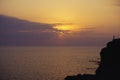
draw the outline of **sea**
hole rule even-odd
[[[70,47],[72,46],[66,47],[54,47],[48,46],[50,47],[0,47],[0,80],[64,80],[65,77],[68,76],[80,74],[95,74],[96,68],[97,70],[98,64],[95,62],[100,60],[100,52],[102,47]]]

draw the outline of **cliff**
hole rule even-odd
[[[68,76],[64,79],[67,80],[120,80],[119,73],[120,75],[120,55],[119,57],[120,53],[120,39],[113,39],[113,40],[107,43],[106,47],[101,50],[100,55],[101,61],[98,68],[97,67],[96,74],[94,75],[87,74],[81,75],[81,74],[74,76]]]

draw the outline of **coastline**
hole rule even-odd
[[[95,75],[89,74],[82,74],[84,75],[79,74],[74,76],[69,76],[65,77],[65,80],[119,80],[120,78],[118,73],[120,72],[120,61],[119,63],[120,59],[119,57],[120,49],[120,39],[118,38],[119,39],[114,39],[106,44],[106,47],[102,48],[100,54],[100,60],[101,60],[99,64],[99,66],[96,71],[96,74]]]

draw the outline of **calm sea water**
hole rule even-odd
[[[94,70],[99,66],[94,63],[89,62],[89,60],[96,60],[99,58],[99,54],[101,47],[0,47],[0,80],[64,80],[64,77],[68,75],[85,74],[83,73],[94,74],[95,72],[96,71]],[[95,68],[95,69],[91,69],[91,68]]]

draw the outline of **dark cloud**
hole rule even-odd
[[[66,31],[54,29],[53,26],[58,25],[63,25],[59,23],[55,24],[50,24],[40,23],[32,22],[11,17],[0,15],[0,46],[87,46],[101,45],[107,40],[108,40],[107,36],[106,36],[102,34],[97,34],[95,31],[95,27],[83,28],[82,28],[80,32],[77,32],[70,34],[69,35],[70,31],[68,30]],[[60,34],[61,34],[64,33],[64,38],[59,38]],[[69,25],[71,24],[69,23],[68,23]]]
[[[45,29],[49,30],[53,30],[52,25],[53,24],[49,24],[39,23],[31,22],[24,20],[19,19],[11,17],[0,15],[0,28],[4,29],[8,29],[9,31],[13,31],[11,30],[16,31],[23,30],[24,31],[29,30],[27,31],[41,30],[47,30]]]
[[[114,5],[119,6],[120,6],[120,0],[113,0],[114,4]]]
[[[51,27],[54,25],[50,24],[40,23],[31,22],[24,20],[19,19],[11,17],[0,15],[0,45],[44,45],[42,44],[46,45],[50,42],[51,38],[53,38],[57,35],[54,32],[55,29]]]

